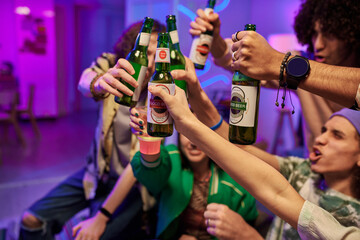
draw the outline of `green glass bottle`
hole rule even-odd
[[[207,58],[211,48],[213,37],[213,31],[207,31],[194,38],[192,44],[189,57],[193,62],[196,69],[204,69]],[[214,7],[216,3],[216,0],[208,0],[207,6],[205,10],[205,14],[207,15],[213,12]]]
[[[183,70],[185,70],[185,62],[186,64],[185,58],[182,53],[180,49],[178,33],[176,25],[176,19],[175,15],[169,15],[166,17],[167,27],[167,32],[169,33],[170,39],[169,45],[170,55],[170,71],[178,69]],[[175,85],[176,85],[185,91],[187,97],[187,88],[186,81],[179,80],[175,79]]]
[[[247,145],[252,144],[256,142],[257,131],[258,115],[259,96],[260,90],[260,81],[246,76],[239,71],[235,71],[232,81],[231,101],[230,106],[229,131],[229,138],[230,142],[243,145]],[[245,24],[245,30],[250,31],[256,31],[256,25],[252,24]]]
[[[141,91],[141,87],[145,78],[146,72],[147,72],[148,64],[147,49],[150,41],[151,33],[153,25],[153,19],[145,16],[141,30],[136,40],[135,45],[133,49],[126,58],[131,64],[135,70],[135,74],[132,75],[137,81],[139,85],[136,89],[132,86],[126,82],[121,79],[118,79],[131,90],[135,92],[130,96],[124,94],[122,98],[115,96],[115,102],[127,106],[131,107],[135,107],[140,96]]]
[[[148,85],[151,86],[151,85],[162,88],[172,95],[176,94],[175,93],[175,84],[173,79],[170,73],[170,62],[169,39],[169,33],[159,33],[158,38],[158,42],[155,59],[155,71]],[[148,100],[147,107],[148,105],[147,122],[147,131],[150,136],[159,137],[167,137],[172,135],[173,131],[173,120],[165,104],[161,98],[154,96],[148,91]]]

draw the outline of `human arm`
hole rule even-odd
[[[128,95],[132,95],[134,93],[116,78],[120,78],[134,87],[138,86],[137,81],[130,74],[134,74],[134,70],[131,64],[125,59],[119,59],[113,67],[112,62],[115,62],[114,56],[110,54],[103,54],[94,61],[91,66],[83,71],[78,85],[78,89],[84,96],[89,97],[93,97],[96,99],[106,97],[108,93],[119,97],[123,97],[123,93]]]
[[[211,158],[235,180],[264,205],[274,213],[282,218],[295,228],[297,227],[297,221],[304,199],[296,192],[282,175],[272,167],[255,156],[237,147],[218,135],[203,124],[192,114],[188,107],[184,92],[177,88],[175,96],[171,96],[158,88],[149,86],[149,91],[156,96],[160,97],[165,103],[174,120],[175,124],[177,130],[188,138]]]
[[[145,186],[155,197],[166,187],[171,171],[171,163],[169,154],[167,150],[164,146],[160,146],[160,154],[155,154],[159,157],[156,158],[148,157],[152,155],[141,154],[139,150],[134,156],[130,164],[133,170],[135,176],[141,184]]]
[[[222,240],[233,239],[263,239],[261,235],[251,226],[245,221],[241,215],[234,211],[230,209],[227,205],[215,203],[208,204],[204,213],[205,219],[211,219],[206,221],[207,227],[207,231],[212,235]]]
[[[200,121],[209,127],[216,125],[220,121],[221,117],[218,111],[203,89],[201,87],[199,80],[196,75],[195,69],[190,59],[186,58],[186,70],[173,70],[171,73],[173,77],[179,80],[183,80],[187,82],[188,88],[188,99],[192,109]],[[264,161],[265,161],[278,170],[279,170],[278,162],[275,156],[253,146],[237,145],[247,151],[248,151],[257,156]],[[229,126],[226,121],[222,121],[221,125],[214,131],[225,139],[228,140]],[[131,126],[138,130],[137,126],[133,125]]]
[[[119,178],[116,184],[113,189],[109,195],[106,199],[102,206],[104,208],[111,214],[118,208],[126,197],[129,192],[134,185],[136,181],[130,165],[129,163]],[[104,233],[107,223],[110,219],[101,212],[99,210],[94,217],[88,219],[81,222],[73,227],[73,236],[76,236],[76,239],[100,239],[101,235]]]
[[[279,79],[280,66],[285,54],[279,52],[273,49],[261,35],[253,31],[242,31],[237,34],[238,41],[233,44],[232,49],[237,60],[232,63],[232,69],[239,70],[244,74],[255,79],[270,80]],[[300,82],[299,87],[310,92],[318,95],[338,103],[349,108],[354,104],[354,100],[360,83],[360,68],[354,68],[335,66],[316,62],[309,60],[311,68],[309,76],[304,80]],[[286,71],[284,71],[284,79],[286,79]]]
[[[196,19],[190,23],[190,27],[191,27],[189,31],[193,36],[197,36],[207,31],[213,31],[213,38],[211,47],[210,51],[214,59],[215,64],[222,67],[227,70],[233,72],[231,68],[232,59],[231,57],[232,53],[231,48],[231,43],[232,45],[231,39],[224,39],[220,34],[220,28],[221,22],[218,14],[213,12],[206,15],[204,9],[198,9],[197,12],[198,17],[194,18]]]

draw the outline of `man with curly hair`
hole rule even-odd
[[[351,67],[360,67],[360,6],[356,0],[308,0],[303,2],[295,19],[294,28],[299,42],[308,47],[307,51],[307,55],[311,56],[315,61],[332,65]],[[321,127],[333,113],[344,107],[331,101],[308,92],[302,89],[298,89],[297,93],[299,97],[305,121],[305,136],[308,149],[312,147],[315,137],[319,135]]]
[[[308,51],[303,53],[292,51],[293,55],[302,55],[316,61],[332,65],[351,67],[360,67],[360,6],[356,0],[307,0],[303,2],[295,19],[294,28],[299,42],[304,45],[308,45]],[[321,127],[333,113],[344,107],[331,101],[313,94],[306,90],[299,88],[297,91],[301,104],[306,126],[304,132],[307,148],[310,152],[314,141],[315,137],[319,135]],[[215,13],[206,16],[203,10],[199,9],[197,12],[198,16],[191,24],[190,34],[197,35],[207,30],[212,30],[214,34],[213,42],[211,52],[214,58],[214,63],[230,71],[235,70],[230,66],[233,62],[231,46],[233,43],[231,39],[223,39],[220,35],[220,22],[219,15]]]

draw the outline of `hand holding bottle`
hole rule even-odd
[[[219,16],[216,12],[211,12],[207,15],[203,9],[198,9],[197,12],[198,17],[195,18],[195,21],[190,22],[190,27],[189,33],[194,36],[198,36],[202,33],[206,32],[207,31],[213,31],[213,37],[215,38],[220,35],[220,27],[221,23],[220,22]]]
[[[130,108],[130,121],[129,125],[133,134],[138,135],[149,136],[147,133],[147,106],[136,106],[138,107]]]
[[[173,70],[171,71],[171,75],[176,79],[182,81],[186,81],[187,85],[189,86],[188,89],[189,97],[192,97],[198,95],[201,89],[201,86],[198,78],[196,74],[194,65],[192,61],[189,58],[185,57],[185,69],[187,70]]]
[[[133,133],[138,136],[139,141],[140,145],[140,151],[142,154],[149,155],[154,155],[159,153],[160,151],[160,147],[162,139],[163,138],[156,137],[152,137],[147,134],[147,106],[137,106],[139,107],[131,108],[130,111],[130,124],[129,124]]]
[[[279,78],[280,67],[284,54],[277,51],[270,46],[264,37],[254,31],[242,31],[237,33],[237,39],[240,41],[236,41],[232,46],[232,50],[234,53],[234,61],[231,65],[232,69],[241,71],[245,75],[256,79],[267,80],[274,80]],[[233,34],[233,39],[235,37]]]
[[[133,66],[125,59],[121,58],[113,68],[109,68],[107,72],[103,75],[98,78],[94,84],[94,90],[96,94],[103,94],[110,93],[116,96],[121,97],[125,94],[130,96],[133,95],[133,91],[131,90],[116,78],[121,78],[125,82],[126,82],[135,88],[138,87],[138,83],[131,75],[135,73]]]

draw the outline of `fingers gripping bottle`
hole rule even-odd
[[[146,73],[148,66],[148,62],[147,49],[150,41],[151,33],[153,25],[153,19],[145,16],[141,30],[136,40],[135,45],[133,49],[126,58],[131,64],[135,70],[135,74],[132,75],[138,83],[138,87],[136,89],[132,86],[126,82],[120,79],[121,82],[134,92],[132,96],[124,95],[120,98],[115,95],[115,102],[127,106],[131,107],[135,107],[139,98],[141,91],[141,87],[145,78]]]
[[[169,15],[166,17],[167,27],[167,31],[169,34],[170,40],[169,44],[170,56],[170,71],[178,69],[183,70],[185,70],[185,58],[182,53],[180,49],[178,33],[176,25],[176,20],[175,15]],[[176,85],[185,91],[187,97],[187,88],[186,81],[179,80],[175,79],[175,85]]]
[[[246,76],[239,71],[235,71],[232,81],[231,101],[230,106],[229,131],[229,138],[230,142],[243,145],[247,145],[255,143],[257,134],[258,110],[259,101],[260,81],[251,78]],[[250,24],[245,24],[245,30],[252,31],[256,31],[256,25]]]
[[[207,31],[194,38],[192,44],[189,57],[193,62],[196,69],[204,69],[207,58],[211,48],[213,37],[213,31]],[[213,12],[214,7],[216,2],[216,0],[208,0],[207,6],[205,10],[205,14],[207,15]]]
[[[155,71],[150,80],[149,86],[153,86],[160,87],[171,95],[175,95],[175,86],[174,81],[170,73],[170,71],[169,35],[168,33],[159,33],[158,38],[158,44],[156,52],[155,61]],[[167,137],[172,135],[173,131],[173,120],[164,102],[158,97],[154,96],[148,91],[148,100],[147,107],[148,105],[147,122],[147,131],[150,136],[159,137]]]

